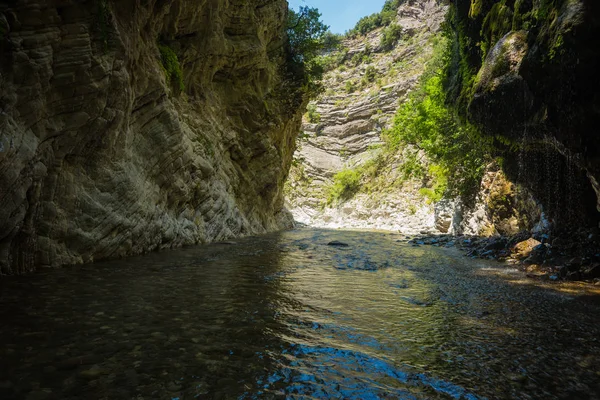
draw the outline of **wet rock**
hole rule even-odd
[[[559,266],[558,269],[558,276],[562,278],[566,278],[569,272],[569,270],[568,266]]]
[[[588,279],[595,279],[600,278],[600,264],[595,264],[588,268],[584,273],[584,276]]]
[[[42,390],[38,390],[31,392],[27,395],[26,400],[44,400],[49,399],[52,395],[52,391],[49,389],[46,389]]]
[[[483,250],[497,250],[504,249],[506,246],[508,242],[506,238],[499,237],[501,238],[495,238],[493,239],[484,246]]]
[[[532,251],[534,247],[535,247],[542,243],[532,237],[526,240],[518,243],[512,249],[514,257],[523,259],[528,257]]]
[[[87,355],[83,356],[75,357],[65,360],[61,361],[56,366],[58,370],[65,370],[74,369],[84,365],[91,365],[97,363],[100,359],[99,357],[92,355]]]
[[[97,365],[93,365],[90,369],[85,370],[80,373],[81,376],[88,379],[95,379],[104,374],[106,372]]]
[[[574,271],[576,272],[569,272],[566,277],[567,280],[576,281],[581,280],[582,278],[582,274],[578,271]]]
[[[335,240],[327,243],[328,246],[341,247],[348,247],[350,246],[346,243]]]

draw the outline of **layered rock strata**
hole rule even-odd
[[[381,39],[384,28],[375,29],[363,36],[344,39],[342,45],[344,57],[339,66],[326,73],[324,80],[326,92],[309,106],[314,108],[313,117],[305,117],[302,129],[304,134],[299,138],[296,165],[292,170],[287,199],[296,220],[314,226],[333,228],[370,228],[399,230],[410,233],[434,229],[434,209],[418,192],[421,182],[408,181],[398,186],[401,174],[398,167],[403,163],[402,154],[390,161],[380,174],[387,182],[388,190],[369,195],[361,194],[341,204],[327,204],[327,191],[336,173],[345,169],[351,169],[372,161],[381,154],[376,148],[382,144],[382,132],[389,127],[400,102],[416,87],[430,57],[447,8],[435,0],[406,1],[400,6],[394,23],[402,27],[402,37],[389,52],[381,46]]]
[[[39,266],[57,266],[84,262],[280,229],[291,221],[284,209],[282,189],[292,158],[300,120],[297,109],[302,100],[284,76],[284,23],[288,5],[282,0],[147,1],[73,0],[23,0],[0,4],[0,274],[17,274],[33,271]]]

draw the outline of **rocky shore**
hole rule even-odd
[[[433,246],[460,249],[467,257],[498,261],[517,268],[523,270],[529,278],[553,281],[583,281],[600,286],[600,230],[580,230],[574,231],[559,231],[552,233],[533,233],[526,230],[511,236],[482,237],[466,235],[429,235],[405,236],[405,241],[414,246]]]

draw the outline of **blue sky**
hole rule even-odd
[[[330,26],[330,30],[335,33],[343,33],[347,30],[351,29],[361,17],[377,12],[381,11],[385,0],[288,0],[290,7],[297,11],[299,6],[307,6],[319,9],[322,15],[322,19],[325,24]]]

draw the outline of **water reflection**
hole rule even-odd
[[[496,276],[481,275],[481,265],[436,248],[414,248],[397,242],[393,234],[308,230],[303,230],[157,254],[127,260],[44,272],[30,277],[1,280],[0,319],[0,399],[108,399],[353,398],[360,399],[397,398],[408,399],[439,398],[597,398],[600,392],[599,303],[582,303],[543,289],[512,285]],[[326,246],[332,240],[344,241],[349,247]]]

